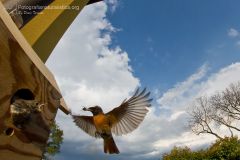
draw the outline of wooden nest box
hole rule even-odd
[[[69,110],[66,105],[53,75],[44,64],[54,48],[62,36],[74,19],[85,5],[100,1],[98,0],[39,0],[0,0],[0,160],[37,160],[41,159],[50,133],[50,125],[54,120],[59,107],[64,113],[69,114]],[[22,5],[27,5],[36,6],[38,5],[78,7],[78,10],[71,10],[65,8],[52,10],[48,9],[39,10],[34,10],[34,13],[24,14],[17,13],[25,13],[24,8],[16,9],[17,6],[15,2]]]

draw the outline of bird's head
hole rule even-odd
[[[83,109],[84,111],[88,111],[92,112],[93,115],[96,115],[100,113],[103,113],[102,109],[100,108],[102,107],[96,106],[92,107],[90,107],[88,108],[84,107]]]

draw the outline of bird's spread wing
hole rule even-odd
[[[78,127],[82,129],[84,131],[91,136],[98,138],[100,137],[98,136],[100,135],[96,134],[96,127],[94,126],[93,117],[91,116],[82,116],[74,115],[72,116],[74,120],[74,121]]]
[[[133,131],[135,129],[136,129],[143,120],[147,112],[148,112],[147,107],[150,107],[152,99],[149,99],[150,92],[146,93],[146,89],[145,89],[141,92],[140,93],[138,88],[137,90],[131,98],[127,100],[124,100],[120,106],[114,109],[106,114],[109,118],[110,122],[112,126],[112,130],[110,131],[116,135],[121,135],[126,134]]]

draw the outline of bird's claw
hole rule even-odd
[[[100,137],[101,136],[100,132],[96,131],[95,133],[95,137]]]

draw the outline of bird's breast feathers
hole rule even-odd
[[[108,129],[106,130],[110,129],[109,122],[107,118],[104,114],[100,114],[93,117],[93,118],[95,126],[97,130],[103,130],[104,128],[104,130]]]
[[[106,116],[104,114],[101,114],[97,115],[93,117],[94,123],[96,127],[100,127],[104,125],[107,125],[108,124],[108,120]]]

